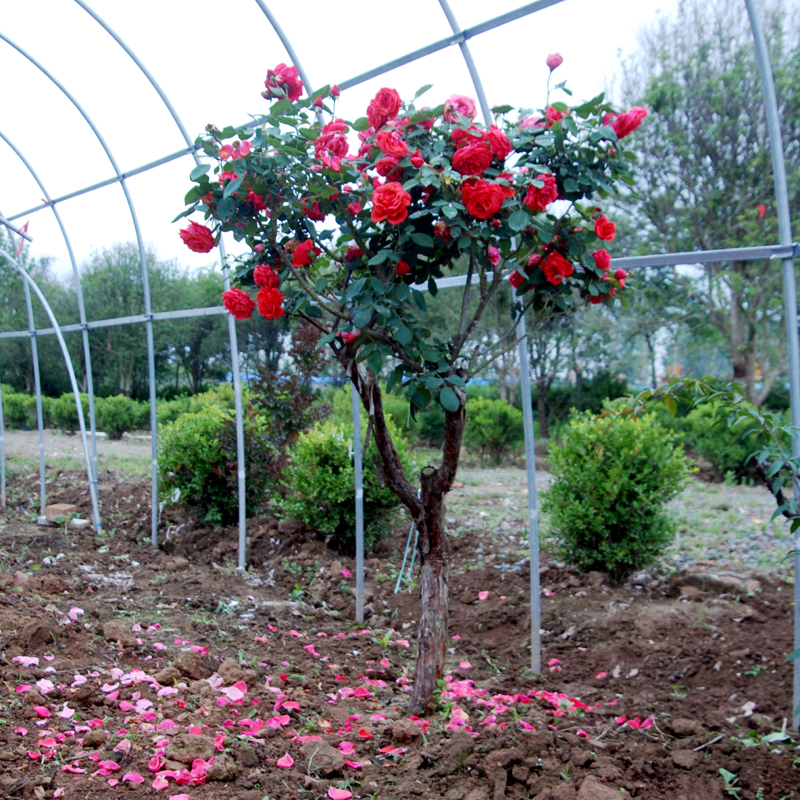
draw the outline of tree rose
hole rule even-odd
[[[215,244],[213,235],[209,228],[194,222],[190,222],[188,228],[180,230],[179,234],[183,241],[191,251],[198,253],[208,253],[214,248]]]
[[[440,220],[433,225],[434,235],[441,239],[444,242],[448,242],[452,241],[451,229],[444,221]]]
[[[545,275],[546,280],[554,285],[558,285],[562,283],[564,278],[570,277],[574,271],[573,265],[559,253],[551,253],[541,264],[541,268]]]
[[[594,230],[596,235],[603,241],[612,241],[615,237],[616,228],[614,223],[610,221],[606,215],[602,215],[595,221]]]
[[[270,266],[265,264],[259,264],[254,271],[254,281],[259,287],[274,288],[278,288],[280,283],[280,278]]]
[[[400,159],[409,153],[408,145],[404,142],[397,132],[388,130],[382,130],[377,133],[376,139],[379,148],[385,155]]]
[[[401,99],[398,93],[395,89],[385,88],[381,88],[369,104],[367,111],[367,117],[371,127],[377,129],[384,125],[388,120],[396,118],[401,106]]]
[[[295,66],[290,67],[282,63],[268,71],[265,83],[266,90],[261,95],[267,99],[274,97],[282,98],[286,97],[293,102],[299,100],[304,85]]]
[[[331,168],[336,171],[340,171],[341,159],[348,155],[349,146],[346,136],[348,127],[345,121],[337,118],[329,122],[324,126],[320,135],[314,143],[316,157],[322,160],[324,166]]]
[[[462,200],[468,213],[476,219],[491,219],[501,208],[504,198],[503,187],[483,180],[470,180],[463,183],[461,188]]]
[[[648,113],[647,108],[636,106],[631,108],[628,112],[621,114],[607,114],[604,118],[603,122],[612,126],[619,140],[627,136],[638,128],[646,117]]]
[[[410,155],[411,164],[416,168],[420,168],[424,163],[424,159],[419,149]]]
[[[405,275],[410,271],[410,267],[408,263],[402,260],[397,262],[395,269],[396,274],[401,277]]]
[[[443,118],[446,122],[455,123],[459,123],[459,116],[471,118],[475,117],[477,112],[475,100],[466,96],[458,94],[452,94],[444,104]]]
[[[295,267],[303,267],[311,265],[313,259],[321,254],[321,249],[315,246],[313,240],[306,240],[298,244],[292,255],[292,262]]]
[[[487,249],[487,258],[490,263],[494,266],[498,265],[501,259],[501,254],[498,248],[490,245]]]
[[[227,311],[233,315],[238,320],[243,320],[251,318],[254,309],[256,305],[250,296],[246,292],[234,287],[222,293],[223,304]]]
[[[527,276],[523,275],[519,270],[514,270],[509,276],[508,280],[513,288],[517,289],[527,280]]]
[[[461,175],[480,175],[491,165],[493,157],[492,151],[488,145],[481,143],[471,144],[456,151],[452,159],[452,165]]]
[[[397,225],[404,221],[408,215],[407,209],[411,202],[411,195],[403,189],[399,182],[394,181],[378,187],[374,190],[372,202],[373,206],[371,217],[372,222],[381,222],[385,220],[392,224]]]
[[[507,135],[495,125],[491,125],[488,133],[486,136],[486,140],[489,144],[495,157],[500,161],[505,160],[513,151],[513,146]]]
[[[543,182],[544,186],[540,188],[530,184],[523,202],[529,207],[531,211],[545,211],[548,205],[553,202],[558,198],[558,190],[555,176],[551,174],[540,174],[536,176],[536,180]]]
[[[605,248],[599,250],[592,253],[596,266],[603,271],[607,271],[610,269],[611,261],[611,257]]]
[[[551,72],[560,66],[563,62],[563,57],[558,53],[554,53],[547,56],[546,63]]]
[[[266,319],[275,319],[284,316],[284,310],[281,305],[285,295],[276,288],[269,288],[265,287],[260,289],[257,295],[257,301],[259,314]]]
[[[403,169],[398,167],[398,158],[391,156],[386,156],[376,161],[375,168],[379,175],[387,178],[391,181],[398,181],[402,180],[403,174]]]

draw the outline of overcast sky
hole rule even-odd
[[[240,124],[266,108],[260,94],[267,69],[290,58],[255,0],[132,0],[87,0],[92,9],[121,36],[164,89],[193,140],[206,124]],[[184,148],[185,142],[161,99],[128,55],[75,0],[0,0],[0,34],[28,52],[58,79],[91,116],[123,173]],[[559,51],[565,60],[554,77],[568,81],[576,99],[588,98],[612,85],[621,59],[635,50],[638,29],[674,8],[676,0],[567,0],[469,41],[490,103],[532,107],[544,104],[548,53]],[[338,83],[452,33],[438,0],[405,0],[401,3],[369,0],[306,0],[293,3],[267,2],[289,38],[313,86]],[[0,131],[27,159],[54,199],[115,175],[111,163],[86,122],[59,89],[11,45],[0,38],[0,70],[4,86]],[[211,256],[190,253],[182,244],[172,220],[181,210],[193,161],[188,156],[128,179],[144,241],[154,246],[159,256],[196,268],[211,264]],[[349,118],[361,117],[369,100],[381,86],[393,87],[409,100],[420,85],[434,83],[425,100],[433,106],[454,92],[476,96],[458,46],[449,48],[344,92],[336,114]],[[79,263],[113,242],[136,240],[123,190],[116,184],[58,204]],[[8,217],[40,204],[43,193],[9,145],[0,138],[0,213]],[[58,272],[70,269],[66,248],[51,210],[44,209],[15,221],[20,225],[29,218],[32,255],[51,257]],[[524,0],[450,0],[462,29],[524,5]]]

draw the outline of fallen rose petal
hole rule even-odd
[[[28,731],[25,727],[19,727],[15,729],[14,733],[23,736],[27,735]]]
[[[191,800],[190,796],[188,794],[182,793],[183,794],[178,794],[169,796],[168,800]]]
[[[294,764],[294,760],[291,755],[287,752],[285,755],[277,760],[276,765],[281,768],[291,768]]]
[[[482,591],[478,593],[478,596],[479,600],[484,601],[488,599],[489,595],[489,591]]]
[[[596,680],[597,679],[601,679],[607,677],[607,672],[601,672],[595,675]]]
[[[108,785],[113,788],[114,787],[119,784],[119,780],[117,779],[112,778],[108,780]]]
[[[586,738],[590,738],[590,736],[587,732],[582,729],[578,729],[577,733],[575,734],[579,737]]]
[[[343,578],[348,579],[351,575],[351,571],[347,568],[342,567],[344,568],[341,569],[341,574]]]
[[[328,790],[328,797],[332,800],[348,800],[353,796],[351,791],[339,789],[332,787]],[[174,800],[171,797],[170,800]]]
[[[19,663],[23,665],[24,667],[37,666],[39,665],[39,661],[38,657],[18,656],[12,657],[12,662]]]
[[[459,663],[459,668],[462,669],[466,670],[471,668],[471,663],[467,661],[463,661]]]
[[[39,717],[45,718],[49,718],[51,715],[50,711],[46,708],[42,706],[33,706],[34,711],[36,712]]]
[[[157,791],[163,790],[168,788],[169,784],[165,777],[159,775],[154,779],[152,784],[152,788]]]
[[[98,768],[111,771],[117,771],[121,769],[120,765],[114,761],[110,760],[104,760],[97,763]]]
[[[344,763],[348,766],[353,769],[361,769],[363,766],[361,762],[353,761],[352,761],[345,759]]]
[[[42,754],[37,751],[30,751],[30,749],[27,753],[28,757],[32,760],[39,760],[42,756]]]
[[[59,800],[57,799],[63,797],[65,791],[63,787],[56,789],[53,794],[53,796],[54,800]]]

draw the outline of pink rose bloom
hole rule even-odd
[[[446,121],[452,123],[459,123],[459,116],[471,118],[475,117],[477,112],[475,101],[471,98],[463,95],[453,94],[445,102],[443,116]]]
[[[544,127],[544,122],[541,115],[537,114],[525,117],[519,121],[518,126],[519,129],[524,130]]]
[[[546,63],[551,72],[561,65],[563,62],[563,57],[558,53],[552,53],[546,58]]]
[[[493,266],[497,266],[499,264],[501,257],[500,251],[495,246],[489,246],[487,249],[487,257],[489,261]]]
[[[265,83],[266,90],[261,94],[266,99],[287,97],[293,102],[299,99],[304,85],[295,66],[290,67],[282,63],[268,71]]]

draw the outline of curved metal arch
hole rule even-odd
[[[237,444],[237,468],[239,513],[238,569],[244,572],[246,555],[246,499],[243,418],[237,336],[234,318],[229,315],[228,322],[235,404],[235,421]],[[149,318],[147,322],[148,340],[148,365],[151,372],[149,381],[151,410],[152,469],[151,544],[157,548],[158,510],[157,455],[157,427],[154,361],[151,357],[153,332],[149,293],[149,287],[141,241],[138,236],[143,273],[146,287],[145,302],[145,313]],[[172,117],[191,153],[196,164],[200,164],[201,160],[179,114],[158,82],[141,60],[116,31],[82,0],[74,1],[107,32],[133,61],[157,93]],[[225,290],[231,286],[225,263],[226,254],[224,241],[221,235],[219,245]]]
[[[78,419],[82,439],[87,477],[91,486],[92,474],[92,467],[82,406],[80,399],[79,390],[74,370],[67,346],[55,316],[49,304],[38,286],[20,263],[5,248],[0,248],[0,252],[21,275],[24,281],[24,285],[34,291],[45,310],[54,328],[64,357],[76,403]],[[91,494],[94,518],[99,518],[96,495]]]
[[[464,40],[459,42],[460,49],[474,86],[482,112],[484,119],[484,123],[488,126],[493,123],[493,116],[482,83],[479,72],[471,53],[468,43]],[[448,0],[439,0],[439,3],[449,23],[454,34],[461,34],[462,30],[449,4]]]
[[[134,203],[125,178],[121,172],[114,156],[94,122],[78,101],[60,81],[36,59],[21,47],[0,32],[0,40],[4,41],[29,61],[47,77],[66,96],[88,124],[107,156],[122,188],[132,220],[138,246],[143,283],[144,312],[146,317],[146,337],[150,396],[152,456],[151,463],[152,498],[151,503],[151,528],[153,537],[157,537],[158,513],[157,449],[157,423],[156,410],[154,342],[152,313],[145,247]]]
[[[82,339],[86,369],[92,457],[92,478],[90,482],[90,490],[97,499],[97,482],[98,470],[96,440],[96,424],[92,367],[85,307],[80,276],[72,245],[62,218],[56,206],[52,204],[51,197],[42,181],[28,160],[15,144],[0,130],[0,137],[15,154],[19,159],[37,184],[54,215],[65,243],[72,268],[79,308],[79,317],[82,328]],[[98,515],[94,520],[96,530],[102,530],[101,522],[98,511]]]

